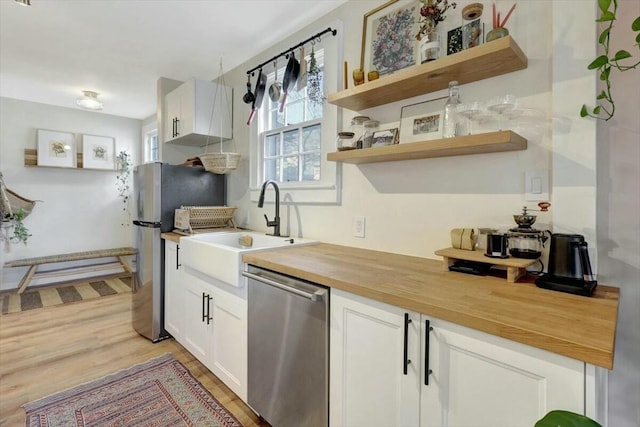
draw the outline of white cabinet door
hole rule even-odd
[[[247,313],[247,301],[215,287],[213,294],[212,308],[213,324],[213,344],[211,348],[210,369],[219,378],[234,392],[243,400],[247,400]]]
[[[209,360],[212,339],[211,337],[213,328],[212,301],[213,297],[210,285],[198,278],[185,272],[184,274],[185,292],[185,310],[184,341],[182,344],[199,360],[206,365]]]
[[[165,239],[165,270],[164,327],[178,342],[182,343],[184,333],[183,329],[185,320],[184,299],[185,290],[182,275],[182,269],[179,263],[179,247],[177,243]]]
[[[164,126],[164,139],[166,143],[178,137],[179,127],[182,116],[181,110],[182,96],[182,91],[180,86],[166,95],[164,105],[165,109]]]
[[[429,378],[429,385],[425,385],[423,376],[421,380],[421,427],[531,427],[551,409],[561,409],[584,413],[584,363],[579,361],[443,321],[435,319],[429,323],[433,329],[429,334],[429,369],[433,370]],[[426,317],[422,316],[422,342],[426,342]],[[422,347],[422,360],[425,361],[425,343]]]
[[[419,339],[419,315],[402,309],[332,289],[331,295],[330,343],[330,427],[365,426],[369,427],[414,426],[419,425]],[[405,313],[411,321],[405,329]],[[409,361],[405,374],[405,357]],[[407,350],[405,355],[405,342]]]

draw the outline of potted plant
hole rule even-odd
[[[129,225],[130,221],[129,209],[130,187],[129,181],[133,164],[132,162],[131,155],[125,150],[119,152],[116,158],[118,176],[116,176],[116,187],[119,197],[122,198],[123,205],[122,209],[125,213],[126,218],[121,225]]]
[[[436,28],[438,24],[446,19],[445,14],[449,8],[456,8],[456,2],[449,3],[449,0],[419,0],[422,4],[420,11],[420,19],[418,32],[416,36],[420,46],[421,64],[432,60],[439,59],[440,41]]]
[[[558,410],[552,410],[536,423],[534,427],[602,427],[599,423],[585,416],[568,411]]]

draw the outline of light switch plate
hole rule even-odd
[[[525,172],[525,201],[549,201],[549,171],[546,169],[541,169],[539,170],[531,170]]]

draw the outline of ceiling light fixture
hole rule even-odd
[[[82,91],[84,95],[76,100],[77,105],[83,108],[91,110],[102,110],[104,106],[103,102],[97,98],[99,94],[93,91]]]
[[[20,4],[21,5],[27,6],[31,6],[30,0],[13,0],[16,2]]]

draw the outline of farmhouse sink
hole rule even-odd
[[[241,232],[222,232],[202,234],[180,238],[180,256],[181,264],[232,286],[240,287],[242,285],[241,274],[243,268],[242,255],[246,253],[267,250],[274,248],[289,247],[319,243],[309,239],[272,236],[257,232]],[[241,245],[239,239],[247,236],[252,239],[252,245],[249,247]]]

